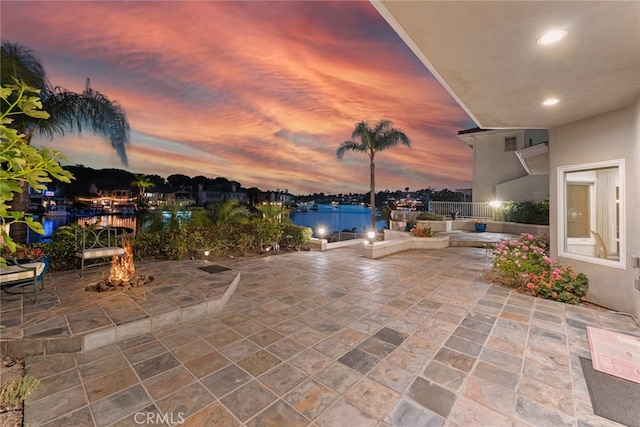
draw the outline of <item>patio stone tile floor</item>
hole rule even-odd
[[[640,336],[640,331],[631,318],[610,312],[538,299],[487,283],[482,277],[490,264],[484,249],[466,247],[404,252],[377,260],[365,259],[362,247],[349,247],[323,252],[295,252],[260,258],[234,258],[223,264],[242,277],[225,308],[184,321],[169,323],[140,334],[83,352],[40,355],[26,358],[26,370],[40,379],[41,384],[25,403],[25,422],[31,425],[159,425],[260,426],[408,426],[619,426],[593,413],[578,356],[590,356],[585,326],[590,325]],[[69,335],[90,326],[92,320],[101,325],[108,313],[100,303],[83,305],[84,310],[51,317],[51,328],[68,328]],[[145,263],[145,268],[172,271],[172,281],[193,273],[193,262]],[[2,309],[3,318],[18,307]]]

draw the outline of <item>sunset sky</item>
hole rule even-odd
[[[303,2],[134,1],[1,1],[1,39],[29,47],[43,65],[52,84],[81,93],[88,77],[93,87],[124,107],[131,127],[128,171],[147,174],[222,177],[264,190],[287,189],[294,194],[367,192],[369,187],[368,156],[349,152],[340,163],[334,154],[339,144],[350,137],[356,122],[389,119],[412,140],[411,149],[401,146],[377,155],[376,190],[471,187],[472,150],[456,137],[457,131],[476,126],[432,76],[368,1],[348,2],[307,1]],[[35,139],[34,144],[51,146],[69,157],[69,163],[98,168],[124,168],[107,141],[88,134],[52,140]]]

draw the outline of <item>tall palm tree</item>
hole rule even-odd
[[[138,205],[141,210],[142,206],[143,208],[144,194],[147,188],[153,188],[154,184],[147,175],[140,174],[136,174],[134,181],[130,184],[138,188]]]
[[[2,86],[15,83],[15,79],[24,81],[30,86],[40,90],[39,97],[42,103],[42,109],[51,115],[47,120],[37,119],[24,115],[15,117],[11,127],[25,135],[26,142],[30,143],[34,135],[38,134],[51,138],[70,132],[79,134],[86,130],[109,139],[112,146],[116,151],[122,163],[126,166],[128,162],[125,147],[129,142],[129,125],[124,112],[120,105],[100,93],[90,88],[88,78],[85,90],[79,94],[54,86],[48,81],[43,67],[32,51],[22,45],[10,43],[3,40],[0,51],[0,78]],[[11,204],[14,211],[26,211],[28,206],[28,191],[17,194]],[[26,227],[12,227],[11,233],[18,242],[26,242]]]
[[[391,121],[382,119],[373,128],[365,121],[357,123],[352,134],[352,139],[342,142],[339,146],[336,152],[337,157],[340,161],[347,151],[353,151],[366,153],[369,157],[370,161],[370,199],[371,221],[371,228],[375,229],[376,208],[375,197],[375,156],[377,152],[383,151],[401,144],[410,147],[410,140],[401,130],[394,128]]]

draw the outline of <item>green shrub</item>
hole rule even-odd
[[[258,221],[253,223],[239,224],[226,224],[194,227],[181,223],[176,224],[177,229],[139,233],[131,239],[135,260],[154,259],[165,259],[182,260],[191,258],[204,259],[204,251],[209,251],[211,256],[225,254],[238,253],[243,256],[251,251],[262,252],[276,243],[297,249],[309,242],[312,232],[310,228],[270,221]],[[32,248],[39,247],[49,256],[52,270],[73,270],[75,259],[75,233],[71,227],[62,227],[54,235],[51,242],[28,245]],[[286,242],[282,241],[286,237]]]
[[[445,220],[445,216],[443,215],[438,214],[430,212],[422,212],[417,216],[416,220],[421,220],[443,221]]]
[[[577,274],[569,267],[554,266],[551,270],[545,270],[538,274],[530,273],[528,282],[526,287],[531,290],[532,295],[547,299],[551,299],[566,303],[575,304],[581,301],[584,297],[588,289],[588,278],[582,273]]]
[[[503,212],[505,221],[519,223],[543,225],[549,225],[549,201],[547,200],[536,202],[506,202],[504,205]]]
[[[305,244],[309,242],[313,232],[311,228],[298,226],[291,224],[282,224],[282,237],[279,243],[282,246],[288,246],[298,250]]]
[[[519,239],[503,240],[490,250],[493,257],[493,264],[494,268],[508,285],[517,288],[530,291],[533,296],[574,304],[584,299],[588,288],[588,278],[582,273],[577,274],[569,267],[562,266],[548,256],[549,242],[547,237],[537,237],[526,233],[520,235]]]
[[[549,241],[547,237],[537,237],[530,234],[524,233],[518,239],[503,240],[495,245],[492,250],[493,260],[493,265],[505,280],[515,285],[520,278],[520,273],[536,273],[547,269],[552,262],[548,255]]]

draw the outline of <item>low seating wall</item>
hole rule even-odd
[[[436,236],[434,237],[418,237],[392,238],[392,239],[365,245],[365,256],[371,259],[375,259],[403,251],[414,249],[441,249],[449,246],[449,236]]]

